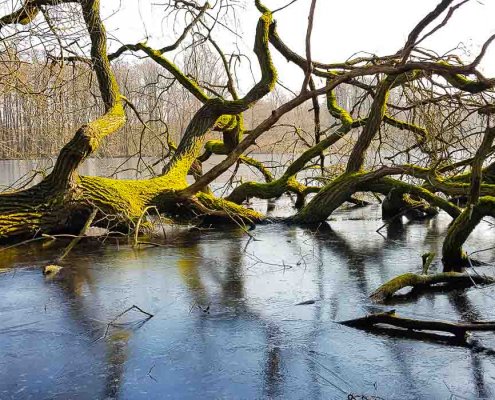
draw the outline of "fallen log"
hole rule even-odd
[[[379,329],[384,326],[392,327],[397,330],[403,330],[414,331],[419,333],[430,332],[438,332],[450,334],[457,340],[461,342],[465,342],[469,331],[495,331],[495,321],[473,321],[468,323],[462,322],[451,322],[435,320],[425,320],[406,318],[398,316],[394,309],[386,312],[373,314],[364,317],[340,322],[339,323],[343,325],[360,329]]]

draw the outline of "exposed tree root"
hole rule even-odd
[[[469,323],[458,322],[460,323],[434,320],[423,320],[406,318],[398,316],[395,312],[395,309],[387,312],[369,315],[365,317],[339,322],[343,325],[360,329],[367,329],[371,330],[379,328],[381,326],[390,326],[400,330],[404,329],[420,333],[429,332],[437,332],[446,333],[454,336],[454,338],[460,342],[465,342],[467,337],[467,333],[471,331],[495,331],[495,321],[476,321]]]

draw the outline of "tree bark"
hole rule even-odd
[[[100,0],[73,0],[81,5],[84,19],[91,42],[91,62],[96,74],[105,111],[102,116],[81,127],[61,151],[53,170],[45,180],[29,189],[0,195],[0,240],[26,238],[44,233],[67,232],[77,232],[83,225],[92,209],[99,209],[98,220],[106,215],[113,224],[132,229],[147,206],[156,206],[160,211],[174,215],[188,215],[193,219],[199,215],[219,219],[255,222],[263,218],[261,214],[204,193],[187,196],[179,195],[179,191],[187,187],[186,179],[188,172],[200,153],[206,133],[215,126],[231,127],[232,122],[237,123],[237,116],[271,91],[276,80],[276,72],[271,60],[268,41],[268,32],[272,23],[272,14],[257,1],[257,5],[262,13],[257,26],[254,49],[261,67],[261,78],[243,98],[230,101],[219,99],[208,99],[189,124],[183,138],[170,162],[165,168],[162,176],[147,180],[122,180],[79,176],[77,170],[83,161],[98,148],[104,138],[120,129],[126,122],[121,95],[107,55],[106,35],[105,28],[100,16]],[[20,23],[27,24],[35,17],[41,5],[55,5],[66,1],[27,0],[20,10],[0,20],[0,28],[8,24]]]
[[[343,325],[360,329],[375,329],[378,325],[385,326],[389,326],[419,332],[417,331],[439,332],[451,334],[460,342],[465,342],[469,331],[495,331],[495,322],[491,321],[477,321],[472,323],[458,322],[460,323],[434,320],[427,320],[413,319],[401,317],[395,313],[395,309],[387,312],[369,315],[365,317],[339,322]]]
[[[489,126],[485,132],[482,142],[476,153],[472,163],[470,191],[469,194],[469,203],[463,212],[454,222],[449,228],[448,232],[443,244],[442,251],[442,260],[444,267],[444,271],[454,271],[459,272],[470,265],[467,254],[462,250],[462,246],[476,226],[478,225],[482,218],[488,215],[495,216],[495,198],[487,196],[485,197],[480,197],[483,177],[482,165],[492,145],[495,135],[495,128]]]

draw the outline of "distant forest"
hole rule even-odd
[[[97,80],[88,64],[78,62],[60,63],[43,54],[30,54],[21,58],[19,51],[2,51],[0,59],[0,84],[0,158],[7,159],[41,158],[55,156],[79,126],[101,114],[103,107],[99,96]],[[178,142],[188,123],[201,104],[191,93],[176,82],[174,78],[155,63],[148,60],[126,62],[119,61],[114,64],[114,71],[124,96],[129,99],[135,109],[127,112],[128,121],[119,135],[112,135],[102,145],[97,154],[101,157],[117,157],[137,155],[156,157],[165,157],[169,152],[170,145]],[[291,152],[309,146],[314,140],[311,103],[299,107],[284,117],[280,124],[272,130],[272,134],[260,141],[253,152]],[[256,125],[270,114],[272,110],[287,100],[288,94],[277,90],[245,113],[245,123],[247,127]],[[186,58],[185,69],[189,76],[202,76],[201,83],[221,81],[222,75],[215,76],[214,60],[207,61],[208,53],[201,53],[204,59],[199,59],[197,53]],[[350,92],[340,97],[352,102],[351,97],[358,94]],[[324,107],[322,119],[325,123],[331,117]],[[215,90],[211,83],[212,94]]]

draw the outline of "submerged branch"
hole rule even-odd
[[[365,317],[339,322],[343,325],[360,329],[375,329],[381,326],[390,326],[395,328],[404,329],[416,332],[439,332],[451,334],[458,340],[462,342],[466,341],[467,333],[471,331],[495,331],[495,321],[475,321],[470,323],[460,322],[451,322],[435,320],[424,320],[407,318],[401,317],[395,313],[395,309],[387,312],[369,315]]]

